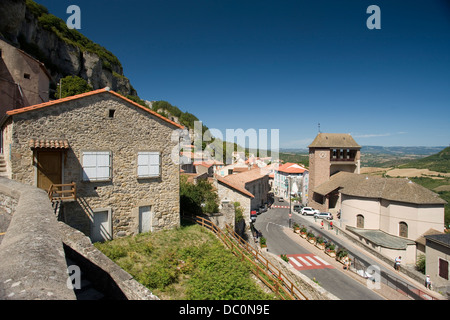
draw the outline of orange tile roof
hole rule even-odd
[[[60,139],[62,140],[54,139],[30,139],[29,144],[30,148],[35,149],[40,148],[61,149],[70,149],[69,144],[67,139]]]
[[[249,182],[254,181],[263,177],[267,174],[265,171],[259,168],[254,169],[245,171],[241,173],[228,175],[222,178],[217,176],[217,180],[231,187],[252,198],[255,196],[246,189],[245,190],[245,185]]]
[[[287,173],[302,173],[306,171],[306,168],[294,163],[286,163],[278,167],[277,171]]]
[[[181,125],[164,117],[157,113],[117,93],[113,91],[108,88],[101,88],[103,89],[94,90],[89,92],[76,95],[47,102],[26,107],[18,109],[7,111],[7,115],[10,116],[23,113],[34,110],[36,110],[50,106],[57,105],[62,103],[79,99],[86,97],[95,95],[101,93],[108,92],[149,113],[156,117],[157,117],[179,128],[183,129],[185,128]]]

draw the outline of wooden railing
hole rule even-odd
[[[75,183],[71,183],[69,184],[52,184],[49,189],[48,192],[49,199],[52,201],[76,200],[76,185]]]
[[[185,218],[191,219],[200,225],[214,232],[231,251],[235,255],[243,260],[245,259],[250,263],[252,271],[256,276],[280,298],[284,300],[308,300],[306,296],[277,268],[272,264],[255,249],[249,245],[246,241],[239,237],[229,225],[226,225],[226,233],[209,220],[198,216],[193,217],[183,216]]]
[[[282,279],[283,286],[285,286],[294,297],[297,300],[309,300],[292,281],[284,275],[285,274],[269,261],[266,257],[262,255],[260,251],[252,246],[239,235],[235,231],[230,225],[226,224],[226,229],[234,238],[239,244],[242,247],[253,256],[254,260],[260,263],[272,274],[278,277],[278,279]]]

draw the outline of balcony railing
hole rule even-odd
[[[52,201],[59,201],[76,200],[76,183],[71,183],[69,184],[52,184],[49,189],[48,192],[49,199]]]
[[[330,161],[333,162],[354,162],[357,160],[354,158],[331,158]]]

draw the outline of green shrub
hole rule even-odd
[[[420,272],[424,274],[425,274],[426,263],[426,259],[425,255],[421,254],[420,254],[417,260],[416,265],[416,269]]]
[[[165,230],[154,233],[147,233],[125,238],[121,238],[95,245],[98,248],[141,283],[150,289],[156,295],[168,299],[176,299],[217,300],[221,299],[236,300],[274,299],[275,295],[264,293],[256,284],[251,277],[250,263],[246,260],[239,259],[220,242],[212,233],[197,225],[190,225],[171,230]]]

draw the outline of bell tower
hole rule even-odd
[[[315,188],[328,181],[332,175],[338,172],[343,171],[355,173],[359,173],[360,149],[361,148],[349,134],[343,134],[321,133],[320,130],[313,142],[308,146],[309,150],[309,182],[308,193],[309,205],[322,211],[328,211],[328,199],[322,195],[318,194],[314,192]]]

